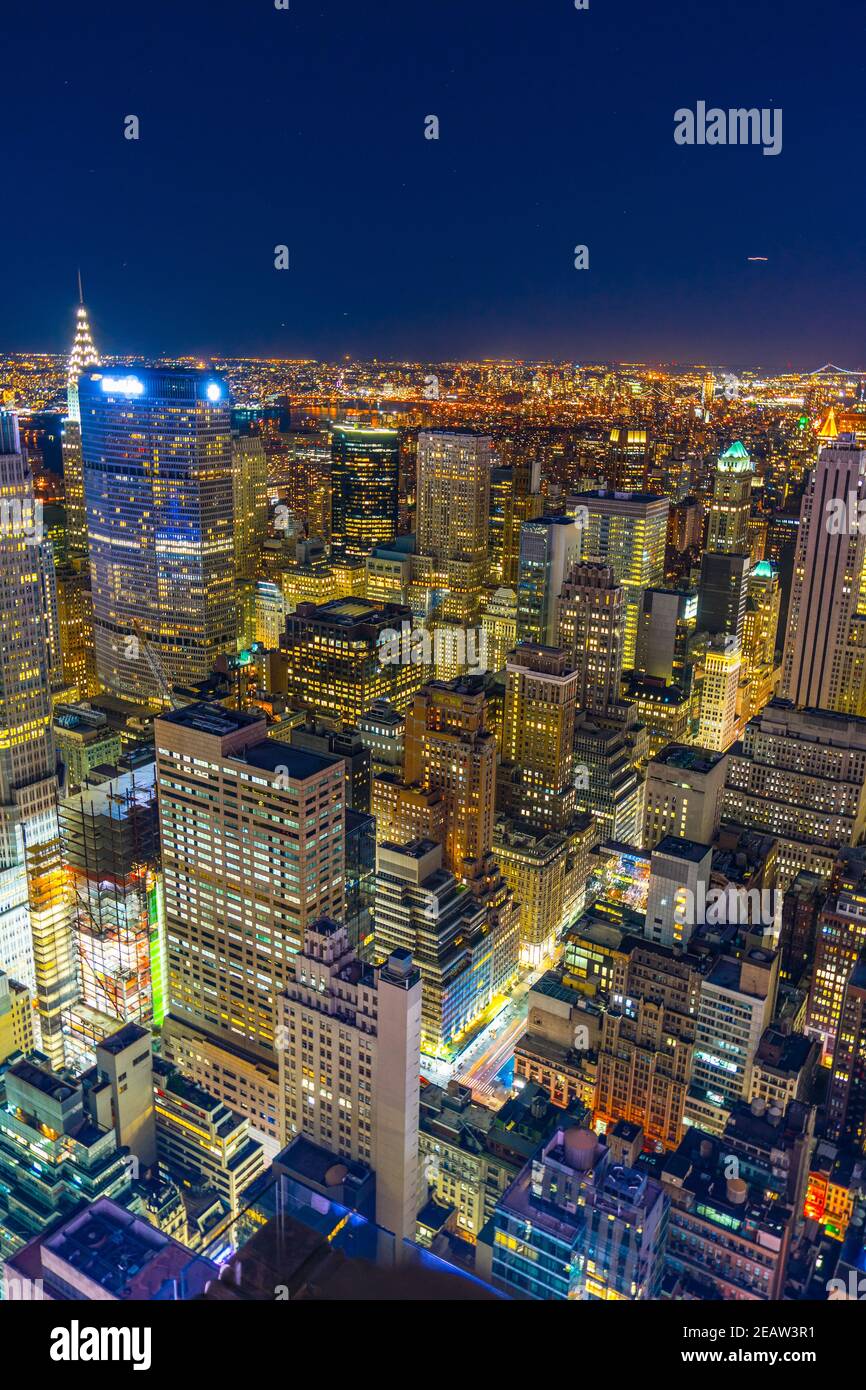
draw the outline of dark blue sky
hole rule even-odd
[[[3,289],[0,348],[63,348],[69,338],[76,266],[81,263],[99,345],[109,351],[447,358],[473,355],[716,361],[773,366],[866,365],[866,182],[864,178],[864,9],[860,0],[596,0],[582,13],[568,0],[296,0],[285,13],[268,0],[147,0],[147,4],[6,0],[0,23],[5,190],[0,242]],[[702,100],[712,107],[782,107],[783,150],[769,158],[759,148],[679,147],[673,142],[674,110]],[[291,269],[275,272],[273,247],[290,247]],[[573,247],[589,246],[590,270],[573,269]],[[122,138],[127,114],[140,117],[139,142]],[[423,139],[427,114],[440,117],[440,141]]]

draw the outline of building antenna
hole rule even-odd
[[[80,305],[84,305],[81,271],[79,266],[77,273],[79,294],[79,301]]]

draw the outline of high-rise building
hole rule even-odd
[[[842,855],[835,870],[830,890],[817,914],[805,1032],[820,1042],[824,1064],[829,1065],[836,1051],[841,1032],[846,989],[866,946],[866,909],[864,905],[866,878],[860,856],[854,853],[849,861]]]
[[[696,591],[687,587],[676,589],[651,587],[644,591],[642,604],[639,611],[635,656],[635,669],[640,675],[676,685],[686,692],[690,689],[692,675],[689,660],[689,643],[696,630],[698,599]]]
[[[853,435],[835,435],[827,423],[819,437],[824,443],[803,497],[784,652],[781,694],[801,707],[826,709],[858,715],[866,714],[866,529],[855,523],[860,500],[866,497],[866,452]]]
[[[134,772],[127,772],[61,800],[59,812],[63,859],[72,896],[80,1002],[86,1007],[119,1021],[149,1025],[161,1018],[162,952],[155,765],[151,763]]]
[[[613,568],[615,579],[626,591],[626,619],[623,649],[624,669],[634,668],[639,614],[645,588],[663,585],[669,502],[666,497],[639,491],[596,490],[577,494],[573,502],[586,508],[587,518],[583,539],[583,553],[586,557],[601,559]]]
[[[701,563],[698,593],[697,631],[714,636],[720,634],[742,640],[747,600],[747,582],[751,564],[749,554],[703,552]]]
[[[620,1120],[641,1127],[647,1138],[668,1148],[677,1148],[684,1131],[684,1115],[690,1076],[701,984],[697,958],[627,937],[627,960],[620,1003],[612,1001],[603,1013],[597,1055],[597,1089],[594,1108],[596,1121],[602,1119],[609,1130]]]
[[[653,453],[646,427],[639,425],[618,425],[611,427],[608,443],[607,480],[610,488],[617,491],[644,491],[647,487]]]
[[[742,641],[743,664],[746,683],[743,698],[742,719],[746,721],[759,713],[772,697],[779,678],[779,670],[776,664],[776,649],[780,604],[780,582],[777,568],[768,560],[761,560],[752,568],[747,581],[747,598]]]
[[[530,1159],[497,1203],[492,1217],[479,1235],[476,1262],[477,1272],[520,1298],[579,1300],[657,1299],[661,1292],[667,1236],[667,1199],[659,1182],[637,1168],[614,1159],[609,1140],[602,1140],[588,1128],[561,1127],[536,1155]],[[631,1160],[637,1163],[639,1148]]]
[[[338,424],[333,427],[331,443],[331,544],[336,551],[351,556],[366,556],[375,546],[393,542],[397,532],[400,441],[396,430],[368,428],[349,424]]]
[[[420,972],[409,951],[397,947],[378,968],[365,964],[351,948],[345,927],[328,918],[321,918],[305,927],[302,950],[291,960],[286,988],[277,999],[279,1076],[279,1137],[283,1145],[302,1134],[344,1159],[364,1162],[376,1171],[376,1222],[399,1237],[414,1239],[420,1196],[418,1153],[422,992]]]
[[[418,437],[417,472],[417,552],[440,563],[452,560],[477,560],[482,568],[480,584],[486,581],[492,452],[492,439],[488,436],[459,432],[422,430]]]
[[[559,612],[558,603],[564,583],[573,565],[581,556],[581,529],[574,517],[567,515],[547,515],[525,522],[521,528],[517,584],[517,640],[552,646],[556,644]]]
[[[328,717],[354,725],[375,700],[386,699],[403,715],[423,680],[424,666],[402,659],[402,652],[391,653],[383,649],[386,642],[401,644],[404,625],[408,637],[412,612],[402,605],[374,603],[361,598],[338,598],[322,604],[301,603],[287,619],[281,646],[286,655],[286,693],[293,708],[309,710],[321,717]]]
[[[578,672],[577,705],[584,710],[605,713],[611,705],[619,704],[625,627],[625,590],[615,581],[612,568],[608,565],[590,561],[573,564],[564,582],[558,604],[558,624],[556,645],[565,650],[573,667]]]
[[[131,1197],[131,1168],[113,1129],[96,1126],[86,1112],[84,1090],[81,1084],[67,1080],[46,1066],[31,1060],[16,1060],[0,1080],[0,1271],[31,1239],[41,1236],[61,1218],[81,1211],[82,1203],[94,1204],[103,1196],[127,1203]]]
[[[286,984],[290,959],[301,946],[305,926],[322,914],[339,915],[343,908],[345,867],[344,760],[311,753],[267,737],[265,717],[228,711],[222,706],[192,705],[158,719],[155,725],[161,844],[163,857],[167,973],[163,1050],[190,1077],[269,1134],[276,1131],[275,999]]]
[[[735,740],[738,728],[737,711],[737,696],[740,682],[742,659],[739,643],[735,637],[719,634],[711,639],[704,658],[704,675],[700,705],[700,718],[697,739],[701,746],[717,752],[725,752]]]
[[[261,545],[268,533],[268,464],[262,440],[257,434],[236,434],[232,438],[233,519],[235,573],[237,577],[254,578],[259,564]]]
[[[579,677],[564,650],[532,643],[521,643],[509,654],[506,667],[506,692],[502,742],[501,809],[506,810],[520,828],[539,833],[566,830],[575,813],[575,779],[574,730]]]
[[[540,462],[536,460],[531,463],[522,462],[494,468],[491,473],[489,535],[489,583],[513,587],[517,584],[520,534],[523,523],[541,515],[544,508],[544,499],[540,492]]]
[[[830,877],[839,848],[858,844],[866,832],[866,720],[817,710],[798,710],[788,701],[774,699],[746,726],[741,743],[730,749],[725,789],[722,794],[722,818],[776,837],[779,843],[779,887],[783,891],[802,869]]]
[[[92,336],[87,309],[84,304],[79,272],[79,304],[76,311],[76,329],[67,372],[67,416],[63,428],[62,448],[68,555],[72,561],[85,559],[88,553],[87,522],[84,489],[80,407],[78,383],[80,375],[89,367],[98,365],[99,359]]]
[[[375,917],[375,959],[386,962],[398,949],[411,954],[420,971],[422,985],[421,1050],[435,1057],[452,1058],[458,1041],[497,996],[510,986],[516,975],[518,960],[517,926],[512,903],[506,901],[503,912],[484,895],[468,891],[443,866],[442,846],[434,842],[418,840],[402,845],[385,842],[379,844]]]
[[[649,941],[666,948],[681,950],[685,948],[698,925],[698,905],[706,900],[712,865],[712,849],[710,845],[681,838],[672,834],[662,839],[651,851],[644,934]]]
[[[833,1066],[828,1101],[828,1136],[866,1155],[866,949],[864,947],[845,987],[833,1059]]]
[[[96,667],[93,621],[93,607],[89,569],[80,566],[67,565],[56,570],[57,607],[63,684],[74,690],[80,700],[86,700],[100,691]]]
[[[748,452],[740,441],[735,441],[721,454],[713,476],[713,492],[710,500],[707,547],[708,551],[740,554],[749,552],[748,527],[751,503],[751,490],[754,474]]]
[[[643,849],[651,850],[667,835],[707,844],[711,842],[719,826],[721,793],[724,787],[727,768],[726,755],[705,748],[672,743],[664,748],[647,764],[644,794]]]
[[[231,420],[227,385],[212,372],[182,368],[145,368],[112,372],[88,371],[80,378],[79,393],[98,676],[108,692],[123,699],[168,704],[166,683],[191,683],[209,676],[217,655],[237,650],[233,568]]]
[[[515,646],[517,639],[517,593],[513,588],[499,587],[490,595],[481,613],[481,624],[486,642],[486,664],[489,671],[498,672],[504,669],[508,652]]]
[[[773,1018],[778,982],[778,953],[748,942],[734,953],[719,956],[701,983],[701,993],[696,1025],[692,1080],[686,1111],[687,1123],[719,1134],[725,1121],[725,1112],[737,1101],[749,1096],[753,1066],[760,1039]]]
[[[45,584],[54,575],[40,530],[29,463],[20,446],[15,416],[0,408],[0,610],[3,616],[3,638],[0,644],[0,778],[0,966],[32,992],[39,1014],[42,1050],[56,1067],[63,1063],[62,1012],[73,1000],[75,983],[70,916],[65,894],[57,815],[58,787],[51,707],[51,660],[45,616]]]
[[[4,971],[0,969],[0,1065],[8,1059],[12,1053],[19,1052],[25,1056],[33,1050],[34,1044],[31,994],[25,986],[14,980]]]
[[[459,878],[464,874],[464,860],[481,858],[490,851],[493,835],[497,751],[495,735],[487,728],[487,701],[481,677],[428,682],[415,697],[406,717],[404,769],[405,783],[441,793],[445,804],[444,864]]]

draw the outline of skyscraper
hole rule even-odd
[[[866,452],[852,435],[838,435],[831,414],[818,437],[823,443],[802,502],[784,654],[781,694],[798,705],[860,715],[866,713],[866,626],[863,619],[866,588],[866,529],[857,523],[857,510],[866,493]]]
[[[414,1239],[419,1198],[418,1146],[421,1027],[421,977],[409,951],[397,948],[379,968],[364,964],[351,948],[346,928],[329,918],[320,918],[305,929],[302,948],[289,964],[286,990],[278,997],[279,1133],[283,1145],[302,1133],[342,1158],[368,1163],[376,1172],[376,1214],[378,1223],[401,1238]]]
[[[220,706],[192,705],[156,720],[157,769],[164,884],[168,979],[163,1048],[183,1071],[265,1131],[275,1135],[277,1119],[277,1061],[274,1049],[276,998],[288,981],[290,957],[301,947],[305,927],[319,915],[340,915],[344,897],[344,760],[316,754],[267,738],[264,716],[231,712]]]
[[[418,439],[417,491],[417,552],[438,562],[476,559],[486,566],[490,501],[492,441],[489,436],[447,431],[420,431]]]
[[[51,722],[50,655],[45,614],[45,584],[54,574],[42,536],[29,462],[21,449],[15,415],[0,409],[0,607],[3,629],[0,663],[0,966],[34,993],[40,1020],[42,1049],[56,1067],[63,1064],[62,1011],[73,1001],[75,988],[70,915],[65,896],[57,814],[58,786]]]
[[[407,713],[405,735],[405,782],[441,792],[445,802],[446,836],[444,846],[446,867],[460,878],[464,871],[464,858],[479,859],[492,848],[496,770],[496,738],[487,726],[488,710],[481,677],[429,682],[419,691]]]
[[[76,330],[68,366],[67,387],[68,416],[64,424],[62,447],[65,506],[69,556],[71,560],[82,559],[87,556],[87,526],[83,476],[83,468],[78,380],[80,376],[87,368],[99,364],[99,359],[91,332],[87,310],[83,301],[83,294],[79,272],[79,303],[76,313]]]
[[[623,650],[624,669],[634,668],[639,613],[645,588],[663,584],[669,505],[668,499],[651,493],[622,491],[596,490],[578,494],[573,501],[587,510],[587,519],[583,542],[583,555],[603,560],[613,568],[615,578],[626,590],[626,617]]]
[[[237,649],[233,564],[232,437],[227,385],[212,372],[182,368],[143,368],[112,373],[88,371],[79,383],[97,667],[100,679],[113,696],[167,703],[166,683],[190,683],[208,676],[217,655]]]
[[[584,562],[573,565],[563,585],[558,603],[558,628],[556,644],[567,652],[571,663],[578,673],[577,703],[581,709],[604,713],[611,705],[619,703],[625,626],[625,591],[615,580],[612,568],[599,562]]]
[[[754,475],[748,453],[740,441],[735,441],[720,456],[713,478],[713,492],[709,507],[709,521],[707,547],[708,551],[740,554],[749,552],[748,525],[751,503],[751,486]]]
[[[520,828],[539,833],[566,830],[575,815],[574,746],[575,713],[579,678],[565,651],[530,643],[520,644],[509,654],[506,669],[506,697],[502,744],[502,804]]]
[[[558,603],[563,585],[573,564],[581,558],[581,530],[573,515],[549,515],[525,522],[521,528],[517,588],[518,601],[517,624],[517,639],[550,646],[556,645],[558,622]]]
[[[340,424],[333,427],[331,450],[331,543],[337,553],[364,557],[376,546],[393,541],[397,533],[399,466],[399,434],[395,430],[366,428],[349,424]]]

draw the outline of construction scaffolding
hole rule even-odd
[[[64,864],[72,903],[81,1003],[86,1007],[125,1022],[133,1021],[151,1027],[159,1010],[159,988],[155,996],[154,966],[158,977],[160,953],[158,899],[159,861],[158,818],[154,763],[67,798],[60,803],[60,822]]]

